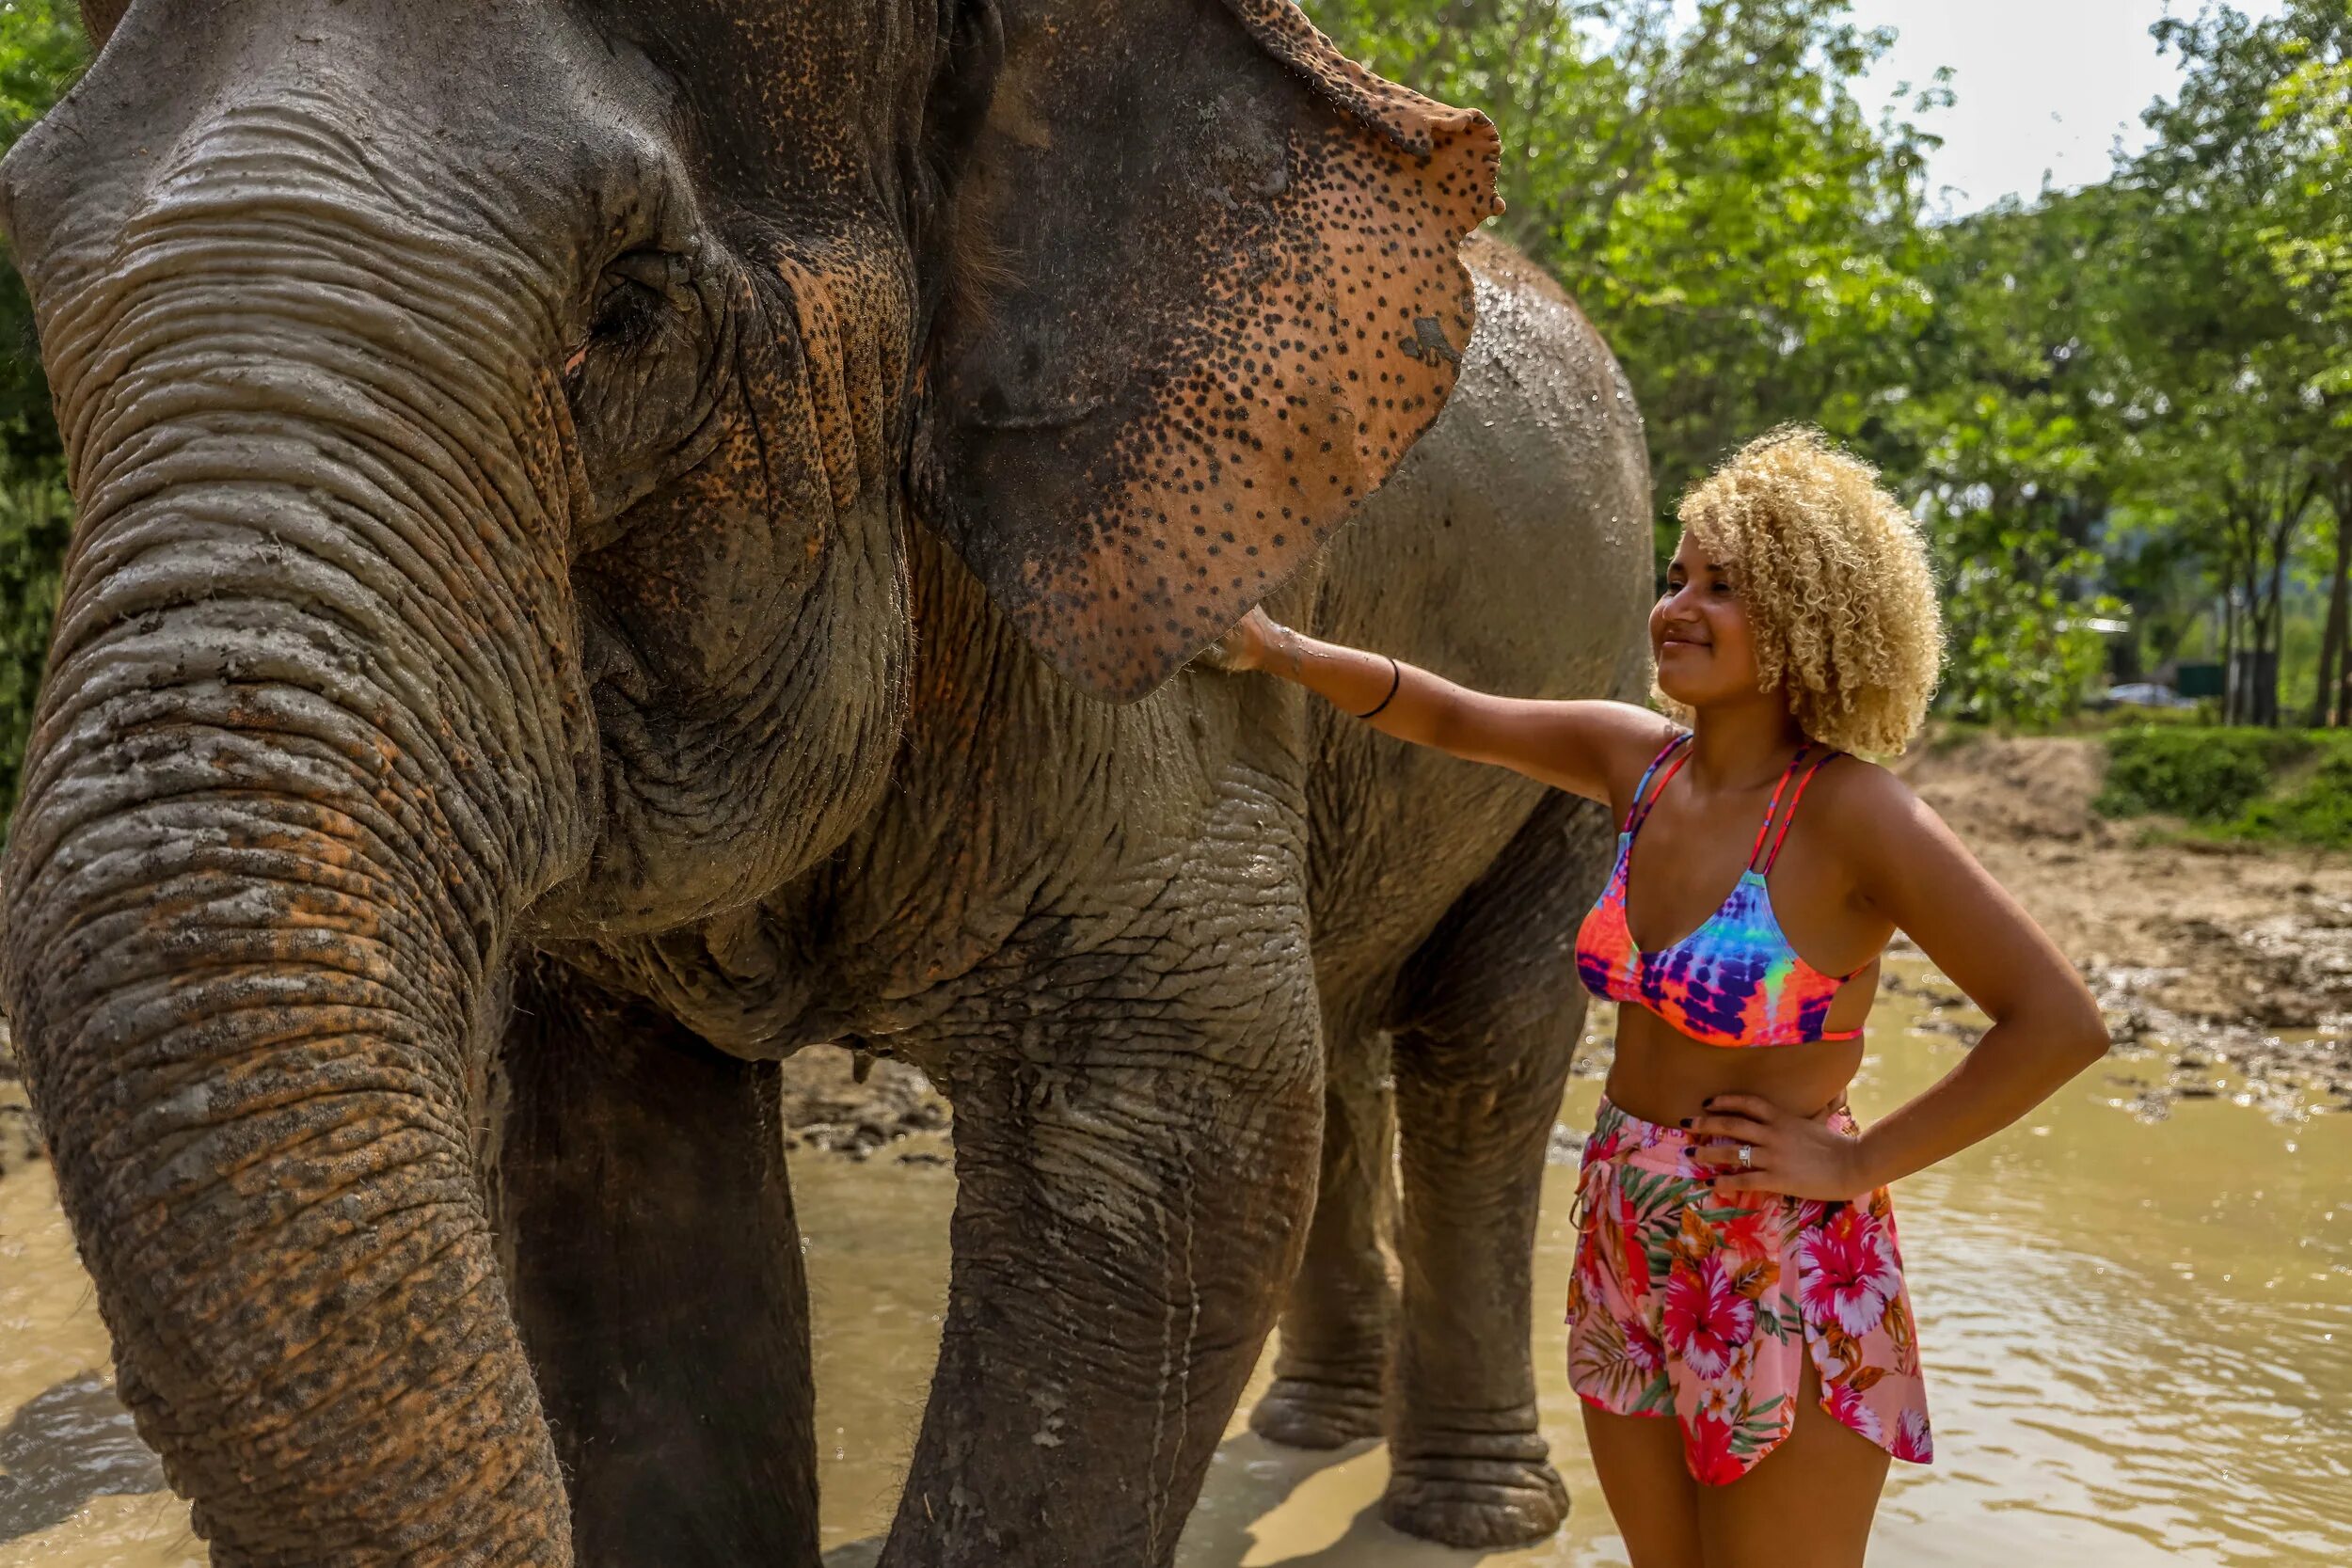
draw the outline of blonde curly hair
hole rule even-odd
[[[1941,615],[1923,539],[1913,516],[1877,481],[1877,471],[1808,427],[1788,425],[1755,440],[1688,491],[1677,514],[1686,532],[1732,571],[1752,628],[1759,685],[1785,692],[1792,715],[1807,737],[1834,749],[1888,756],[1900,753],[1918,731],[1938,680],[1943,650]],[[1691,716],[1667,699],[1668,711],[1686,724]]]

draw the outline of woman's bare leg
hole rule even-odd
[[[1817,1376],[1807,1356],[1792,1433],[1740,1480],[1726,1486],[1698,1488],[1697,1518],[1705,1547],[1704,1568],[1862,1568],[1872,1522],[1889,1466],[1888,1453],[1820,1409]]]
[[[1685,1460],[1679,1421],[1670,1417],[1631,1417],[1608,1414],[1584,1403],[1581,1407],[1590,1453],[1613,1516],[1634,1568],[1712,1568],[1703,1553],[1699,1527],[1699,1487],[1690,1475]]]

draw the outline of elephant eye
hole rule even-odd
[[[675,252],[643,249],[625,254],[608,266],[601,279],[591,316],[590,345],[626,349],[643,345],[660,331],[665,314],[691,312],[697,303],[692,258]]]

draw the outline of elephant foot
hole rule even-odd
[[[1382,1517],[1392,1528],[1409,1535],[1461,1549],[1492,1550],[1527,1546],[1552,1535],[1565,1522],[1570,1510],[1565,1484],[1546,1458],[1542,1439],[1530,1434],[1506,1443],[1493,1435],[1472,1439],[1459,1451],[1417,1453],[1413,1458],[1392,1452],[1392,1471],[1382,1503]],[[1519,1450],[1514,1454],[1478,1452],[1505,1447]]]
[[[1367,1386],[1344,1385],[1279,1376],[1251,1412],[1249,1426],[1254,1433],[1270,1442],[1291,1448],[1318,1450],[1337,1449],[1363,1439],[1380,1437],[1385,1430],[1383,1393],[1377,1384]]]

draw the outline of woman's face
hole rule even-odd
[[[1685,531],[1668,569],[1666,590],[1650,613],[1649,628],[1660,689],[1677,702],[1696,709],[1756,695],[1757,682],[1751,626],[1728,565],[1709,560],[1708,552]]]

